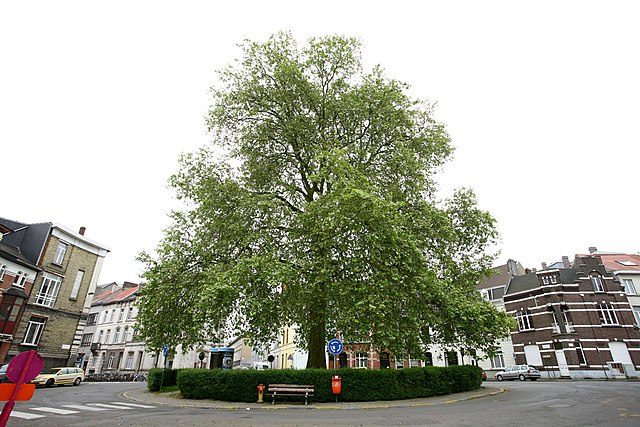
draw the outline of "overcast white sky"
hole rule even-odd
[[[411,95],[439,103],[436,116],[447,125],[457,152],[440,180],[445,194],[462,185],[475,189],[481,206],[496,216],[502,237],[500,263],[511,257],[530,267],[586,251],[588,246],[637,253],[640,248],[637,187],[640,162],[640,3],[632,1],[471,2],[327,1],[318,2],[284,1],[187,2],[131,1],[85,2],[1,2],[0,7],[0,154],[2,174],[0,216],[28,222],[53,221],[75,229],[86,225],[87,236],[109,247],[100,282],[137,280],[142,266],[135,261],[136,253],[154,248],[168,222],[166,214],[176,203],[166,181],[176,169],[178,154],[209,143],[203,119],[209,104],[209,87],[215,83],[215,71],[240,55],[236,45],[245,38],[263,40],[276,31],[286,30],[302,41],[311,36],[337,33],[359,37],[364,44],[363,57],[367,64],[381,63],[391,76],[412,84]]]

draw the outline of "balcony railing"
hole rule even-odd
[[[552,323],[552,333],[559,334],[560,332],[560,328],[558,324],[556,323]]]
[[[566,325],[565,326],[567,333],[575,332],[575,328],[574,328],[572,323],[568,322],[564,324]]]
[[[97,342],[93,342],[95,343],[91,343],[90,350],[98,350],[100,349],[101,343]]]

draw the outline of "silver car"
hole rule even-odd
[[[500,372],[496,373],[495,377],[497,381],[510,380],[514,380],[518,379],[524,381],[527,379],[534,381],[541,377],[540,373],[535,367],[528,365],[513,365]]]

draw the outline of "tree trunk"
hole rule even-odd
[[[326,335],[325,312],[323,308],[314,310],[310,314],[310,327],[308,347],[308,359],[306,368],[319,368],[326,369]]]

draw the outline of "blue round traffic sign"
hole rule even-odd
[[[338,339],[333,339],[328,342],[327,348],[329,353],[333,355],[338,355],[342,353],[344,348],[342,341]]]

